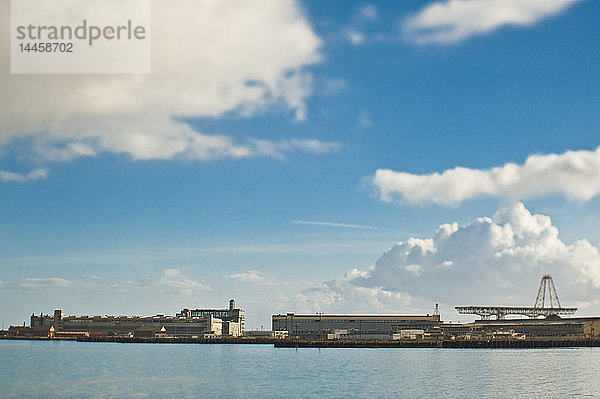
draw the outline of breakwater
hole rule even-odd
[[[76,340],[79,342],[106,342],[129,343],[166,343],[164,344],[173,343],[218,344],[274,344],[277,340],[272,338],[260,337],[239,337],[217,338],[198,338],[176,337],[123,337],[91,336],[89,337],[80,337]]]

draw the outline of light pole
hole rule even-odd
[[[321,330],[322,316],[322,312],[318,312],[319,316],[319,329],[318,338],[320,341],[321,337]]]
[[[362,319],[359,319],[359,339],[362,339]]]

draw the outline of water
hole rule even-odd
[[[543,398],[600,397],[600,348],[521,349],[351,349],[274,348],[267,345],[134,344],[21,341],[0,340],[0,398],[296,398]]]

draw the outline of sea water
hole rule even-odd
[[[535,398],[566,398],[581,397],[600,398],[600,348],[508,349],[408,349],[390,348],[368,349],[336,348],[274,348],[270,345],[245,345],[81,343],[66,341],[30,341],[0,340],[0,398]]]

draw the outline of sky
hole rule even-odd
[[[600,2],[589,0],[300,1],[272,0],[225,2],[186,0],[152,0],[152,73],[136,75],[22,75],[10,73],[8,0],[1,0],[0,130],[0,320],[5,328],[28,321],[29,315],[61,308],[68,314],[174,314],[185,307],[225,307],[231,297],[247,312],[246,327],[270,329],[270,315],[289,312],[382,313],[424,314],[439,302],[443,321],[468,320],[453,309],[459,305],[533,305],[541,276],[552,274],[563,306],[579,306],[578,315],[600,315],[600,26]]]

